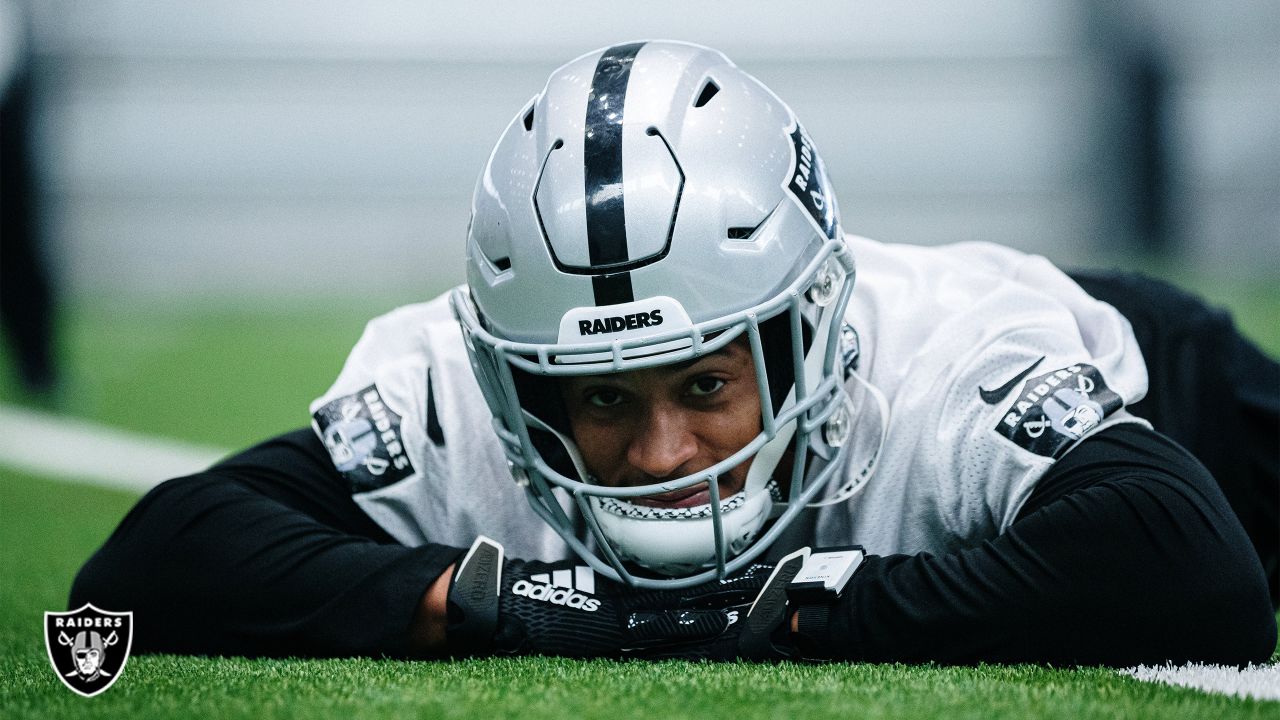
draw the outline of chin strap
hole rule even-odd
[[[809,503],[806,508],[818,508],[833,505],[847,501],[859,493],[874,476],[887,435],[890,422],[890,409],[887,399],[881,391],[862,377],[857,371],[851,371],[850,376],[863,386],[875,401],[879,412],[880,433],[876,448],[867,463],[859,473],[853,476],[830,497],[822,500]]]

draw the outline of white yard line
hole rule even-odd
[[[225,450],[120,430],[85,421],[8,405],[0,405],[0,465],[52,478],[84,482],[142,493],[164,480],[189,474],[204,469],[228,454]]]
[[[1251,665],[1243,669],[1226,666],[1189,663],[1181,666],[1140,666],[1123,671],[1140,680],[1187,687],[1209,692],[1265,700],[1280,700],[1280,665],[1274,664],[1255,666]]]
[[[189,474],[205,468],[228,454],[225,450],[120,430],[84,421],[7,405],[0,405],[0,466],[18,469],[42,476],[140,492],[144,492],[164,480]],[[1280,665],[1251,666],[1242,670],[1224,666],[1190,664],[1182,666],[1141,666],[1122,671],[1140,680],[1188,687],[1209,692],[1268,700],[1280,700]]]

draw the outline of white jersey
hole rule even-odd
[[[991,539],[1008,527],[1041,476],[1083,436],[1118,422],[1142,422],[1122,409],[1142,399],[1148,385],[1145,366],[1129,324],[1113,307],[1093,299],[1045,259],[983,242],[931,247],[884,244],[849,236],[858,272],[846,319],[861,341],[856,372],[885,395],[889,409],[887,428],[874,402],[853,380],[847,384],[856,406],[846,479],[863,472],[876,459],[874,476],[854,499],[809,512],[805,542],[818,546],[861,544],[872,554],[944,553]],[[429,302],[402,307],[370,322],[333,386],[311,405],[314,427],[352,487],[354,499],[372,519],[405,545],[437,543],[466,548],[479,533],[502,541],[511,557],[551,560],[571,557],[568,547],[534,512],[510,473],[446,295]],[[884,447],[875,455],[883,431]]]

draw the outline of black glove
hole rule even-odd
[[[833,638],[830,617],[837,604],[843,603],[837,612],[848,613],[849,598],[842,597],[844,587],[862,564],[864,552],[860,546],[830,547],[812,553],[808,547],[793,552],[780,560],[776,566],[759,564],[748,567],[752,585],[761,587],[749,606],[726,609],[723,614],[731,622],[719,624],[691,622],[686,611],[633,611],[627,616],[628,642],[623,652],[631,657],[771,661],[783,660],[828,661],[834,654],[831,650],[847,644],[847,638]],[[799,628],[793,634],[790,619],[794,613],[797,617]]]
[[[724,614],[729,621],[721,627],[689,623],[682,613],[660,612],[633,611],[628,617],[632,643],[625,650],[626,655],[651,659],[678,658],[682,659],[775,661],[793,658],[794,653],[788,619],[788,585],[805,564],[809,550],[804,548],[781,559],[776,566],[760,563],[749,566],[745,572],[751,575],[751,585],[759,588],[749,603],[727,609]],[[731,583],[737,581],[741,575],[725,581]]]
[[[778,568],[758,562],[727,579],[680,590],[633,589],[602,577],[575,561],[551,563],[504,559],[502,546],[482,535],[456,568],[448,596],[448,644],[452,655],[495,654],[531,654],[576,657],[676,657],[716,659],[785,657],[772,638],[776,630],[785,633],[785,586],[804,562],[785,558]]]

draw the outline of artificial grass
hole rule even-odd
[[[296,305],[228,306],[205,308],[146,307],[111,302],[75,305],[60,313],[58,325],[59,363],[63,372],[62,385],[51,398],[30,398],[19,388],[8,362],[0,362],[0,402],[36,403],[54,411],[152,435],[238,448],[309,423],[308,404],[330,386],[368,319],[391,308],[375,304],[325,303],[315,309]]]
[[[41,613],[65,608],[67,590],[78,567],[105,538],[134,501],[134,495],[3,471],[0,477],[0,678],[0,717],[5,718],[373,718],[610,718],[784,718],[900,718],[953,720],[999,718],[1280,718],[1280,703],[1245,700],[1144,683],[1102,668],[1060,669],[1032,666],[957,667],[835,664],[823,666],[582,661],[534,658],[410,662],[380,659],[264,660],[157,655],[132,657],[118,682],[104,694],[87,699],[71,693],[57,680],[44,652]]]
[[[116,687],[89,701],[63,690],[52,676],[30,682],[30,676],[48,668],[23,662],[19,682],[0,703],[6,717],[104,717],[403,718],[640,719],[669,720],[673,718],[894,718],[965,720],[1012,718],[1275,718],[1277,704],[1233,699],[1136,681],[1106,670],[1054,670],[1028,666],[960,668],[885,665],[769,666],[692,664],[683,662],[629,663],[551,659],[472,660],[457,662],[400,662],[380,660],[289,660],[201,659],[159,656],[134,658]]]

